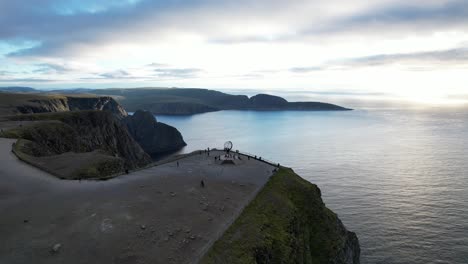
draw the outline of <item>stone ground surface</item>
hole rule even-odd
[[[15,140],[0,138],[0,263],[16,264],[25,263],[196,263],[211,245],[226,229],[266,182],[272,173],[273,167],[259,161],[243,159],[239,165],[219,165],[214,162],[214,153],[190,156],[179,160],[179,168],[175,161],[115,178],[107,181],[72,181],[60,180],[20,161],[11,152],[11,145]],[[203,189],[200,184],[201,179],[206,183]]]

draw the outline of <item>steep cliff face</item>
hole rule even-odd
[[[322,111],[337,111],[352,110],[346,108],[331,104],[316,102],[289,102],[282,97],[265,94],[259,94],[249,98],[245,95],[236,95],[228,94],[212,90],[187,88],[138,88],[136,89],[101,89],[87,92],[95,94],[110,95],[118,96],[120,102],[128,111],[135,111],[138,109],[144,109],[150,111],[155,114],[163,114],[184,115],[223,110],[266,110],[270,111],[291,110]]]
[[[112,113],[116,116],[120,118],[126,117],[128,115],[124,108],[111,97],[105,96],[103,97],[88,97],[90,98],[82,97],[67,97],[68,105],[70,111],[89,110],[94,110],[107,111]]]
[[[128,116],[122,120],[126,125],[128,130],[132,136],[140,145],[145,151],[151,155],[157,155],[162,153],[174,151],[178,150],[186,145],[180,132],[176,128],[157,121],[151,113],[146,111],[138,110],[132,116]]]
[[[48,95],[22,94],[11,94],[3,93],[2,96],[5,101],[9,104],[12,109],[12,112],[18,112],[24,114],[71,111],[90,110],[108,111],[114,114],[117,118],[122,118],[128,115],[122,106],[115,101],[112,97],[105,96],[101,97],[85,96],[77,97],[57,95]]]
[[[321,193],[318,187],[302,179],[289,169],[281,168],[269,181],[253,201],[246,207],[242,213],[219,240],[214,244],[200,263],[311,263],[356,264],[360,262],[360,248],[356,234],[347,230],[335,213],[328,209],[324,204],[321,198]]]
[[[93,165],[100,169],[98,165],[92,163],[92,156],[101,158],[105,157],[106,162],[112,159],[113,164],[116,164],[115,159],[119,159],[121,165],[114,169],[110,168],[106,169],[106,172],[115,173],[124,169],[134,169],[145,165],[151,162],[151,159],[131,136],[122,122],[112,113],[105,111],[80,111],[76,112],[66,112],[15,116],[11,118],[17,120],[38,121],[30,125],[26,125],[6,132],[7,136],[21,138],[28,141],[23,150],[27,155],[38,158],[51,157],[62,155],[56,159],[62,162],[61,167],[77,167],[82,170],[84,167]],[[86,164],[82,166],[74,166],[82,160],[86,160]],[[85,157],[82,155],[77,156],[76,153],[85,153],[90,154]],[[64,175],[67,178],[73,177],[74,172],[70,172],[70,175]],[[97,173],[95,176],[102,177],[109,176]],[[68,159],[61,154],[70,153]],[[41,163],[41,158],[36,160]],[[54,167],[57,164],[49,164]],[[92,176],[84,175],[88,177]]]

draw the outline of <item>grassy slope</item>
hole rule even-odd
[[[35,100],[45,101],[52,100],[66,100],[68,96],[61,94],[50,94],[28,93],[9,93],[0,91],[0,115],[10,115],[18,113],[17,108],[19,106],[26,106],[24,105],[33,106],[39,106],[40,104],[31,100]],[[97,95],[87,94],[73,94],[73,97],[88,98],[95,98]]]
[[[263,189],[257,196],[244,210],[240,216],[204,257],[201,263],[336,263],[336,257],[341,254],[346,242],[346,231],[340,227],[341,223],[335,214],[324,205],[320,197],[320,190],[314,185],[297,176],[291,169],[281,168],[269,181]]]
[[[40,157],[38,157],[31,155],[31,149],[36,143],[24,139],[20,139],[14,144],[13,151],[19,159],[29,164],[39,168],[61,179],[74,179],[105,178],[111,175],[121,173],[124,169],[124,163],[122,159],[107,155],[98,151],[83,153],[68,152],[63,154]]]
[[[74,123],[79,127],[82,125],[84,129],[91,124],[83,123],[83,120],[92,121],[91,118],[105,116],[109,114],[97,111],[80,111],[78,112],[64,112],[32,114],[21,115],[6,117],[10,120],[34,121],[36,123],[27,123],[26,125],[3,131],[0,136],[10,138],[16,138],[20,139],[16,145],[15,152],[19,158],[26,162],[38,167],[60,178],[72,179],[89,178],[105,178],[114,174],[124,171],[125,167],[124,160],[113,156],[104,149],[94,151],[90,149],[90,145],[83,145],[83,140],[88,140],[81,135],[79,130],[66,123]],[[94,133],[92,127],[90,127],[89,133]]]

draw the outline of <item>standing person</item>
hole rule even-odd
[[[177,163],[177,167],[179,167],[179,162],[177,160],[176,165]]]

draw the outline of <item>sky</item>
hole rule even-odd
[[[0,0],[0,86],[26,86],[40,88],[54,88],[169,87],[197,87],[221,90],[238,89],[253,89],[262,91],[294,91],[319,94],[356,96],[374,98],[389,98],[430,103],[468,103],[468,0],[287,0],[152,0]]]

